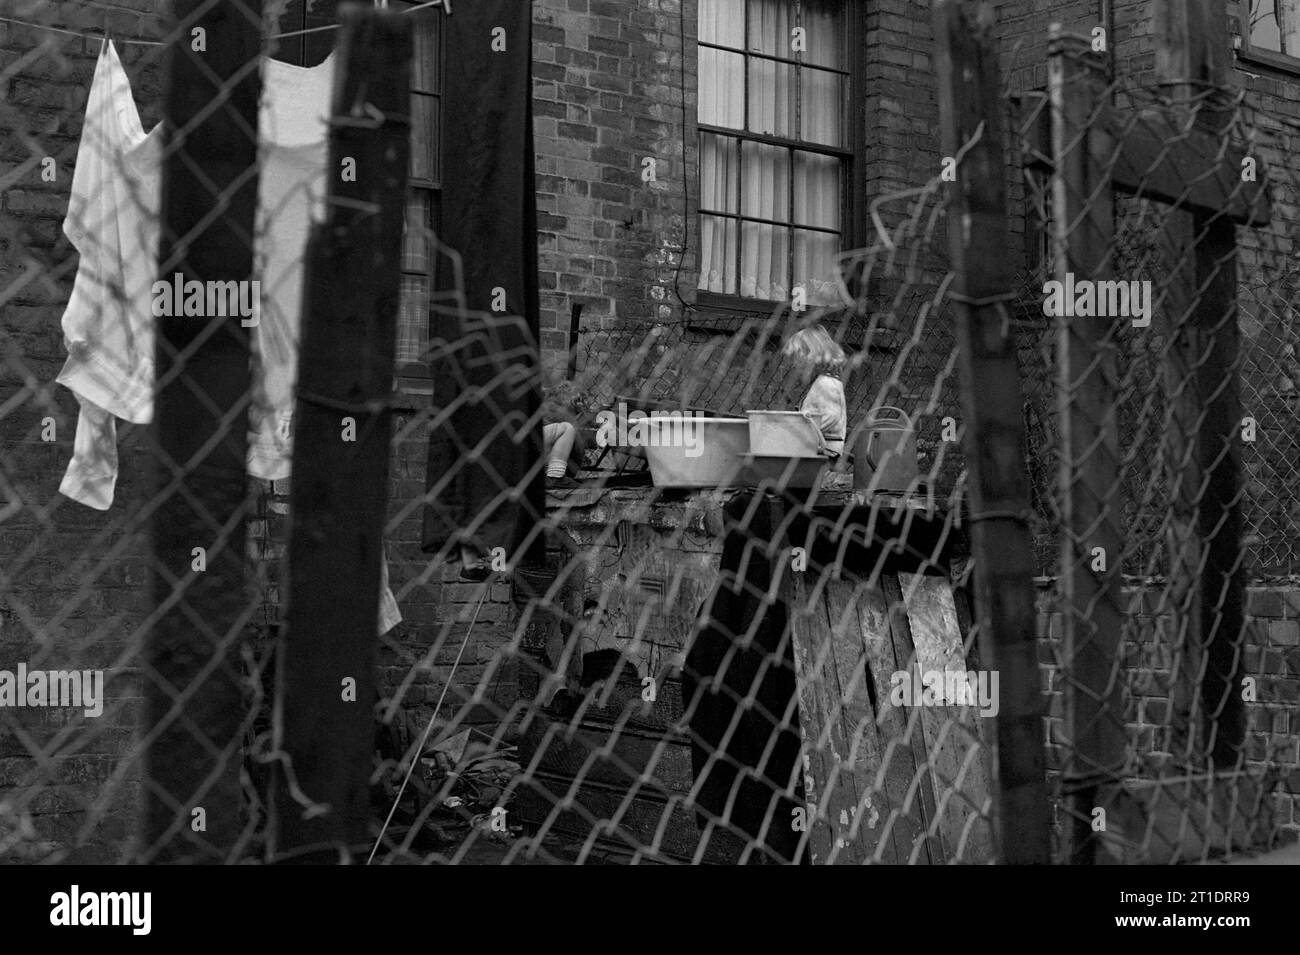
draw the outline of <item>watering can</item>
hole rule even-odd
[[[905,411],[893,406],[880,406],[869,411],[866,419],[856,430],[853,446],[854,489],[866,491],[907,491],[915,488],[919,477],[915,425]]]

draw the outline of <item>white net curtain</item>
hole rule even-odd
[[[847,147],[844,118],[847,75],[843,2],[831,0],[700,0],[698,114],[700,127],[701,290],[773,301],[788,300],[796,287],[803,287],[808,304],[830,304],[837,300],[833,261],[841,246],[841,184]],[[796,42],[795,27],[803,27],[802,43]]]

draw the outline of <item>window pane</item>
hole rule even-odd
[[[699,41],[731,48],[724,51],[700,47],[697,113],[700,124],[739,131],[736,137],[701,132],[699,156],[700,290],[772,301],[788,301],[794,286],[801,283],[811,302],[828,305],[840,301],[833,271],[843,239],[844,159],[748,140],[746,133],[843,148],[847,139],[845,108],[847,78],[838,73],[848,66],[846,0],[699,0]],[[801,26],[805,42],[798,52],[790,47],[794,26]],[[768,57],[795,59],[799,65],[776,62]]]
[[[441,185],[442,156],[441,149],[441,94],[429,98],[429,109],[431,113],[431,119],[429,123],[428,138],[430,157],[430,164],[432,171],[431,177],[437,185]]]
[[[750,59],[748,129],[754,132],[793,138],[795,134],[796,100],[795,66],[761,59]]]
[[[698,31],[699,41],[730,47],[743,50],[744,11],[743,0],[699,0]]]
[[[834,146],[841,146],[843,142],[844,79],[841,75],[811,68],[802,68],[801,73],[801,98],[802,102],[800,140]]]
[[[743,222],[741,230],[740,296],[778,301],[787,299],[789,292],[788,272],[789,246],[789,231],[786,227],[747,222]]]
[[[817,233],[794,229],[794,271],[795,283],[805,288],[808,303],[818,305],[838,303],[838,284],[834,281],[835,259],[840,247],[840,236],[832,233]]]
[[[430,286],[428,277],[402,275],[400,289],[400,305],[396,349],[396,362],[401,363],[418,362],[422,360],[427,346],[430,296]]]
[[[701,47],[699,53],[698,105],[697,109],[698,123],[737,129],[742,129],[744,121],[744,56]]]
[[[426,19],[417,14],[418,20],[413,35],[413,62],[411,90],[431,93],[440,92],[441,87],[439,83],[438,32],[440,28],[440,16],[434,16]]]
[[[703,215],[701,219],[701,266],[698,288],[722,294],[737,294],[737,287],[735,272],[736,260],[737,224],[735,220]]]
[[[438,104],[437,97],[420,93],[411,93],[412,130],[410,174],[413,178],[438,180],[437,150]]]
[[[1245,5],[1249,12],[1249,40],[1251,46],[1280,51],[1280,35],[1274,0],[1249,0]]]
[[[785,57],[792,57],[791,43],[794,24],[794,3],[790,0],[748,0],[749,33],[747,46],[750,51]]]
[[[402,250],[402,271],[428,273],[431,265],[432,231],[430,227],[430,198],[427,190],[415,190],[408,199],[405,215]]]
[[[739,151],[738,140],[704,131],[701,135],[699,208],[704,211],[737,213],[739,208],[738,202],[740,182]]]
[[[398,363],[420,361],[426,343],[430,294],[429,270],[431,265],[432,248],[431,209],[432,195],[429,190],[415,189],[409,195],[405,210],[401,265],[403,273],[401,277],[396,356]]]
[[[800,6],[801,24],[805,31],[806,49],[801,57],[804,63],[844,69],[846,65],[843,52],[845,32],[844,15],[844,0],[803,0]]]
[[[1291,56],[1300,56],[1300,0],[1274,0],[1274,5],[1276,9],[1276,18],[1280,41],[1280,51]]]
[[[793,221],[798,224],[835,229],[840,229],[841,205],[841,194],[840,159],[833,157],[801,152],[796,152],[794,171]]]
[[[789,200],[790,152],[787,148],[742,141],[741,156],[741,212],[746,216],[788,222],[790,214]]]

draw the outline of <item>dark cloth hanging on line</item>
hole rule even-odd
[[[793,809],[802,806],[802,778],[799,768],[801,746],[797,708],[790,722],[791,706],[798,688],[786,608],[781,601],[769,604],[764,596],[773,591],[773,550],[789,545],[770,506],[742,493],[724,507],[725,531],[718,582],[702,610],[703,624],[691,643],[682,670],[682,692],[697,788],[696,803],[700,828],[727,817],[731,831],[763,846],[752,861],[797,861],[800,837],[789,824]],[[797,799],[785,795],[793,780]]]
[[[429,553],[465,540],[485,554],[504,546],[509,562],[535,562],[544,546],[531,535],[545,513],[538,346],[537,240],[531,98],[531,4],[512,0],[480,0],[459,6],[445,21],[445,87],[442,99],[443,179],[440,241],[460,254],[463,271],[458,281],[452,259],[438,255],[430,334],[434,425],[430,436],[427,480],[430,493],[424,516],[423,549]],[[456,289],[463,288],[465,311],[456,303]],[[492,309],[504,292],[504,311]]]

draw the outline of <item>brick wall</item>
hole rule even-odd
[[[1295,724],[1300,692],[1300,590],[1293,585],[1248,588],[1247,596],[1248,617],[1244,675],[1255,680],[1256,701],[1248,703],[1247,770],[1273,770],[1282,780],[1272,797],[1276,826],[1292,839],[1300,837],[1300,731]],[[1180,765],[1173,708],[1169,694],[1177,641],[1172,614],[1158,606],[1161,591],[1152,589],[1141,592],[1127,590],[1123,599],[1130,611],[1121,650],[1127,668],[1124,677],[1125,722],[1128,738],[1143,775],[1176,774]],[[1069,663],[1063,641],[1063,619],[1054,579],[1040,578],[1038,594],[1038,630],[1040,638],[1040,664],[1047,701],[1045,736],[1048,767],[1054,774],[1062,769],[1068,754],[1068,730],[1065,722],[1063,666]]]
[[[1246,655],[1246,673],[1256,677],[1258,702],[1249,707],[1251,718],[1248,735],[1248,763],[1257,766],[1266,764],[1281,768],[1282,780],[1274,798],[1278,826],[1289,832],[1292,839],[1300,834],[1300,676],[1300,591],[1293,586],[1249,589],[1247,607],[1250,617]]]
[[[58,323],[71,283],[76,258],[59,232],[97,44],[58,36],[47,55],[27,56],[51,35],[0,22],[1,73],[9,82],[0,101],[0,287],[8,288],[0,345],[0,403],[21,397],[0,419],[0,471],[24,506],[3,521],[0,567],[13,574],[0,601],[0,667],[13,660],[107,667],[110,706],[94,726],[91,745],[37,767],[30,750],[58,746],[59,725],[44,711],[0,732],[0,793],[17,783],[43,787],[31,811],[38,841],[80,846],[85,858],[119,858],[136,790],[129,761],[140,692],[129,662],[140,637],[146,576],[144,540],[132,528],[143,503],[145,464],[141,429],[120,427],[122,475],[113,510],[102,514],[65,501],[55,491],[72,447],[76,403],[53,381],[65,357]],[[682,357],[717,342],[682,343],[676,288],[691,302],[698,243],[695,109],[696,11],[694,0],[538,0],[534,5],[534,96],[544,361],[551,378],[559,375],[567,345],[570,304],[584,303],[583,369],[591,376],[610,355],[643,338],[647,324],[666,323],[665,337]],[[418,417],[422,399],[414,396],[395,419],[387,554],[405,622],[381,643],[381,691],[426,716],[441,695],[474,611],[478,618],[441,712],[473,721],[494,722],[515,701],[507,587],[495,583],[480,608],[476,589],[418,550],[427,435]],[[929,8],[912,0],[869,0],[863,40],[867,89],[859,105],[868,151],[857,180],[867,199],[922,184],[940,167]],[[1085,30],[1096,23],[1095,3],[1022,1],[999,4],[1012,87],[1026,89],[1044,84],[1045,22],[1054,16]],[[260,641],[278,614],[280,561],[287,532],[287,486],[260,487],[249,539],[256,555],[260,602],[252,637]],[[1280,701],[1295,688],[1294,619],[1255,603],[1257,657],[1249,661]],[[1146,3],[1118,2],[1111,44],[1131,72],[1151,69],[1150,26]],[[922,403],[951,344],[942,322],[900,375],[900,398]],[[124,46],[121,51],[148,128],[159,118],[159,70],[146,47]],[[107,22],[118,37],[158,35],[152,0],[121,0]],[[1295,115],[1300,97],[1295,78],[1264,73],[1245,82],[1281,115]],[[1260,703],[1252,732],[1293,745],[1297,729],[1279,703]],[[855,388],[873,389],[888,376],[897,354],[876,355]],[[58,181],[41,183],[31,142],[58,158]],[[656,182],[641,181],[642,159],[656,159]],[[41,441],[41,419],[55,418],[56,441]],[[674,353],[652,348],[642,372]],[[110,777],[112,798],[88,815]],[[73,26],[102,30],[104,12]],[[882,208],[886,222],[896,222],[905,205]],[[670,361],[659,370],[668,382],[679,372]],[[8,824],[0,812],[0,846]],[[907,331],[912,315],[895,319]]]
[[[1259,767],[1267,760],[1284,771],[1283,789],[1274,797],[1278,824],[1296,832],[1295,797],[1300,729],[1287,711],[1295,707],[1300,663],[1292,642],[1300,625],[1294,617],[1294,575],[1297,501],[1291,490],[1300,457],[1295,447],[1297,370],[1286,362],[1287,347],[1295,348],[1297,334],[1288,298],[1294,285],[1290,232],[1297,213],[1287,166],[1298,139],[1291,124],[1300,112],[1300,75],[1230,57],[1229,81],[1234,89],[1247,91],[1257,135],[1252,151],[1262,168],[1273,171],[1275,225],[1260,230],[1239,229],[1239,300],[1243,358],[1242,411],[1260,422],[1256,443],[1243,445],[1247,568],[1252,579],[1278,582],[1249,592],[1250,628],[1245,671],[1258,680],[1259,701],[1250,706],[1249,765]],[[1067,31],[1088,35],[1095,26],[1105,26],[1114,74],[1122,86],[1154,82],[1153,5],[1147,0],[1116,0],[1112,3],[1079,3],[1066,0],[1019,0],[998,5],[1004,69],[1011,90],[1024,91],[1046,88],[1047,24],[1059,21]],[[1138,694],[1129,715],[1129,728],[1141,752],[1159,762],[1168,760],[1168,699]],[[1134,635],[1147,638],[1134,651],[1135,686],[1160,686],[1161,642],[1149,639],[1158,631],[1165,632],[1169,621],[1143,605],[1133,624]],[[1050,592],[1044,591],[1040,615],[1046,661],[1058,661],[1059,614],[1053,608]],[[1060,687],[1051,662],[1043,664],[1052,707],[1049,723],[1060,722]],[[1224,43],[1240,30],[1236,4],[1225,4]],[[1012,182],[1013,211],[1023,209],[1023,188]],[[1060,749],[1049,735],[1049,755],[1059,759]],[[1114,8],[1108,23],[1103,15],[1107,6]]]
[[[694,100],[688,95],[685,127],[681,107],[683,72],[679,18],[686,13],[685,80],[688,91],[695,89],[695,4],[682,11],[677,0],[620,3],[613,0],[540,0],[534,7],[534,101],[543,349],[553,373],[567,348],[570,304],[585,304],[584,322],[594,328],[640,327],[673,315],[673,280],[683,240],[686,187],[694,175]],[[643,159],[655,159],[655,182],[642,181]],[[693,254],[686,256],[682,287],[689,288]],[[689,143],[684,167],[683,138]]]
[[[132,664],[144,616],[145,542],[133,531],[146,477],[141,429],[119,426],[121,472],[114,509],[104,514],[73,503],[55,493],[72,448],[78,406],[70,393],[53,382],[65,359],[60,323],[77,258],[61,231],[85,103],[99,45],[0,22],[0,174],[0,287],[5,288],[0,353],[0,466],[6,485],[0,493],[15,510],[5,512],[0,540],[0,668],[12,671],[20,661],[32,669],[103,669],[105,701],[104,715],[91,720],[75,709],[9,709],[0,728],[0,860],[45,856],[50,849],[73,847],[69,860],[112,861],[121,858],[133,828],[139,766],[122,758],[133,751],[142,698],[138,674]],[[159,118],[159,69],[144,46],[124,45],[120,53],[139,98],[145,124],[153,125]],[[148,2],[132,2],[95,17],[121,37],[151,37],[157,31]],[[55,158],[56,179],[44,182],[41,163],[46,156]],[[56,22],[78,26],[74,10]]]
[[[510,587],[497,578],[486,588],[459,578],[459,562],[444,563],[420,550],[423,510],[418,501],[424,492],[427,464],[428,416],[420,414],[420,401],[413,398],[409,407],[395,414],[393,455],[390,464],[389,518],[386,545],[392,585],[404,620],[380,642],[380,686],[383,697],[413,708],[422,725],[445,692],[438,719],[505,729],[509,723],[504,717],[516,698],[514,657],[506,650],[511,642]]]
[[[577,380],[598,406],[607,407],[617,393],[699,405],[732,415],[752,407],[795,407],[803,393],[789,366],[730,338],[745,321],[762,322],[772,315],[694,307],[699,230],[698,135],[695,123],[697,3],[684,0],[642,0],[627,4],[589,0],[543,0],[535,5],[535,97],[543,353],[551,382],[562,375],[572,304],[583,304]],[[924,184],[940,167],[929,7],[909,0],[881,0],[866,5],[859,49],[864,87],[851,106],[863,128],[864,157],[853,170],[854,186],[866,199]],[[941,456],[938,436],[943,416],[957,413],[955,382],[945,369],[953,344],[949,322],[936,318],[914,347],[904,347],[918,314],[942,275],[943,261],[931,255],[925,277],[896,305],[897,279],[879,279],[870,290],[873,320],[881,325],[863,365],[845,383],[854,420],[873,404],[898,405],[919,416],[922,466],[935,466],[935,483],[951,487],[961,467],[953,455]],[[904,201],[883,206],[882,219],[892,227],[910,211]],[[656,159],[657,181],[643,183],[640,173],[645,158]],[[855,223],[858,245],[876,241],[866,221]]]

